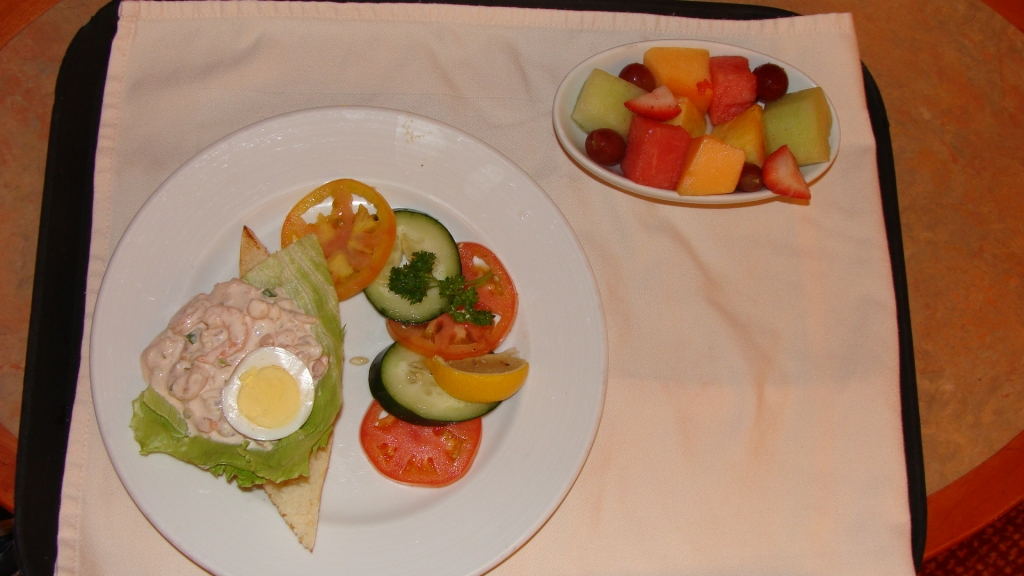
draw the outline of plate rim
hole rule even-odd
[[[105,426],[100,404],[97,400],[97,372],[104,363],[95,361],[99,352],[95,345],[97,332],[104,327],[105,310],[110,304],[110,284],[116,281],[109,272],[116,269],[140,222],[140,215],[156,209],[163,196],[173,191],[175,182],[200,164],[200,160],[214,156],[227,145],[247,136],[253,136],[261,130],[284,123],[299,121],[307,116],[340,115],[342,125],[357,121],[352,116],[364,113],[392,118],[397,122],[407,118],[424,123],[459,137],[459,141],[467,141],[498,161],[535,191],[537,199],[545,204],[552,215],[557,219],[579,256],[595,307],[589,311],[595,324],[601,328],[595,335],[597,347],[593,349],[601,360],[596,375],[600,382],[594,411],[586,421],[587,435],[582,449],[564,470],[568,472],[543,512],[512,541],[506,541],[503,549],[470,573],[477,574],[485,572],[498,565],[520,548],[542,528],[562,503],[581,473],[595,442],[607,395],[608,365],[608,340],[606,318],[594,270],[575,231],[551,197],[525,170],[496,148],[460,128],[434,118],[403,110],[371,106],[355,106],[337,105],[294,110],[259,120],[229,133],[203,148],[170,173],[149,196],[132,219],[112,251],[99,287],[90,331],[89,372],[94,414],[104,447],[121,483],[136,505],[153,527],[185,556],[208,569],[217,569],[217,565],[188,551],[188,545],[151,517],[151,507],[145,504],[146,496],[136,492],[135,484],[126,483],[123,467],[129,464],[115,456],[114,439],[111,434],[131,434],[130,430],[118,430],[119,421]]]

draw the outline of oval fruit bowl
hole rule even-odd
[[[590,158],[585,149],[586,132],[572,119],[573,111],[583,85],[594,69],[601,69],[616,77],[627,64],[643,62],[645,51],[654,47],[678,47],[707,49],[711,56],[742,56],[748,59],[751,70],[762,64],[773,63],[784,69],[788,76],[790,93],[818,86],[811,78],[793,66],[755,51],[723,43],[694,40],[654,40],[619,46],[600,53],[584,61],[571,70],[561,83],[555,95],[552,114],[555,134],[560,144],[574,161],[585,170],[611,186],[637,195],[674,203],[689,204],[733,204],[746,203],[780,197],[766,188],[753,192],[736,192],[725,194],[698,196],[681,195],[675,191],[638,184],[626,178],[618,165],[609,167],[599,164]],[[840,146],[840,129],[836,109],[826,95],[829,110],[833,118],[828,138],[830,153],[827,161],[801,167],[800,171],[809,185],[821,178],[834,162]],[[710,134],[712,126],[706,119],[706,132]]]

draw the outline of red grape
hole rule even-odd
[[[619,78],[623,79],[635,85],[648,92],[653,91],[656,86],[654,77],[650,70],[645,65],[638,63],[631,63],[624,67],[619,74]]]
[[[762,189],[763,183],[762,171],[760,167],[755,164],[749,163],[745,163],[742,169],[736,191],[745,192],[753,192]]]
[[[787,93],[788,87],[788,77],[784,69],[772,63],[766,63],[755,68],[753,72],[757,80],[757,98],[765,102],[771,102],[777,100]]]
[[[619,163],[625,155],[626,147],[625,140],[614,130],[607,128],[602,128],[592,131],[585,140],[585,148],[588,156],[597,163],[607,166],[612,166]]]

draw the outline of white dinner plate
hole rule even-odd
[[[774,63],[786,70],[789,80],[789,92],[818,86],[811,78],[793,66],[755,51],[724,43],[694,40],[654,40],[619,46],[600,53],[582,62],[570,71],[557,89],[553,106],[553,123],[556,136],[561,145],[574,161],[585,170],[610,185],[638,195],[675,203],[694,204],[738,204],[780,197],[765,189],[755,192],[705,196],[682,196],[672,191],[637,184],[624,177],[619,166],[607,167],[594,162],[587,156],[584,145],[587,134],[572,120],[571,115],[580,91],[586,79],[596,67],[617,76],[626,64],[642,62],[645,51],[653,47],[686,47],[707,49],[712,56],[743,56],[748,59],[751,69],[768,62]],[[823,176],[836,159],[840,145],[840,128],[836,110],[829,98],[828,102],[832,115],[832,125],[829,137],[831,152],[828,162],[802,167],[801,171],[806,181],[811,184]]]
[[[256,123],[213,144],[175,171],[146,202],[118,243],[100,288],[91,337],[91,381],[96,415],[106,448],[122,483],[147,518],[177,548],[208,571],[231,575],[332,574],[479,574],[520,548],[554,512],[579,474],[595,437],[606,391],[607,349],[604,317],[592,271],[578,241],[554,203],[522,169],[478,139],[441,122],[404,112],[376,108],[334,107],[295,112]],[[297,200],[323,182],[350,176],[376,187],[394,207],[416,208],[440,219],[458,240],[480,241],[496,252],[506,265],[520,294],[519,315],[503,348],[515,346],[530,363],[530,375],[522,390],[484,418],[482,446],[468,476],[448,487],[436,489],[403,486],[383,478],[366,459],[358,441],[358,428],[371,399],[367,384],[368,367],[346,362],[343,379],[344,404],[333,438],[333,452],[323,494],[316,547],[311,554],[302,547],[262,490],[242,490],[200,469],[162,454],[142,456],[129,428],[132,400],[144,390],[139,355],[180,306],[197,293],[210,291],[214,283],[237,276],[239,240],[243,224],[253,229],[272,251],[278,248],[282,218]],[[373,357],[390,343],[383,320],[360,294],[341,305],[346,357]]]

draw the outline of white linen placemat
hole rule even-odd
[[[256,121],[298,109],[341,104],[382,106],[414,112],[454,125],[491,144],[526,170],[550,195],[573,227],[594,267],[607,317],[610,359],[607,398],[600,430],[585,468],[561,507],[533,539],[492,572],[496,574],[698,574],[706,575],[913,574],[899,395],[896,313],[869,120],[852,17],[842,14],[753,22],[707,21],[650,15],[426,5],[228,2],[125,2],[110,59],[98,146],[85,339],[66,463],[59,530],[58,574],[191,574],[203,571],[164,540],[135,506],[119,482],[99,437],[89,388],[89,330],[99,284],[116,242],[142,203],[175,168],[217,139]],[[659,38],[691,38],[731,43],[769,54],[797,67],[823,86],[836,107],[842,131],[841,151],[831,171],[813,187],[809,206],[777,201],[745,207],[700,208],[652,203],[608,188],[576,167],[559,147],[551,126],[551,102],[560,80],[576,63],[612,46]]]

